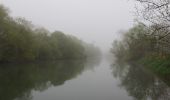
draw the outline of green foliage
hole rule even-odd
[[[112,48],[111,49],[111,53],[113,53],[116,58],[120,60],[121,59],[122,60],[126,60],[126,56],[125,56],[127,53],[127,51],[124,45],[125,44],[123,44],[120,42],[116,40],[117,41],[114,41],[112,45],[114,47]]]
[[[73,36],[67,35],[59,31],[54,31],[56,32],[51,33],[47,30],[43,28],[36,28],[28,21],[23,18],[18,18],[14,19],[9,16],[7,10],[1,4],[0,9],[0,62],[16,62],[25,61],[46,60],[67,59],[80,59],[84,58],[88,55],[85,51],[85,47],[83,42],[75,37]],[[94,48],[96,47],[91,47]]]
[[[112,46],[111,52],[116,56],[116,58],[120,59],[129,60],[135,60],[139,59],[144,56],[148,54],[148,52],[151,52],[153,48],[152,45],[153,38],[152,40],[152,38],[145,35],[145,34],[147,31],[144,26],[139,24],[139,25],[136,26],[132,28],[128,31],[123,34],[123,39],[119,41],[115,41]]]
[[[123,39],[119,41],[115,41],[111,50],[111,52],[115,55],[118,60],[122,61],[135,62],[139,64],[142,64],[149,68],[153,71],[159,74],[170,74],[170,64],[169,60],[170,60],[168,55],[163,55],[163,51],[159,52],[158,53],[159,49],[158,47],[162,47],[162,44],[158,44],[157,40],[151,35],[146,35],[146,33],[150,30],[147,30],[144,26],[139,24],[139,25],[136,26],[132,28],[123,35]]]
[[[150,57],[146,57],[141,59],[143,60],[140,60],[140,63],[144,65],[146,65],[144,66],[150,69],[156,73],[161,75],[165,75],[170,74],[170,66],[169,68],[170,64],[170,61],[169,63],[170,59],[169,57],[167,58],[161,58],[157,56],[152,56]]]

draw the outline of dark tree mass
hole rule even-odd
[[[67,59],[83,59],[87,57],[88,56],[86,53],[85,49],[89,49],[84,47],[84,42],[73,36],[64,34],[63,32],[57,31],[51,33],[47,30],[43,28],[36,28],[28,21],[23,18],[13,18],[9,16],[8,11],[5,7],[1,5],[0,8],[0,61],[3,62],[16,62],[25,61],[46,60]]]

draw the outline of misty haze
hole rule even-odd
[[[0,0],[0,81],[0,100],[170,100],[170,17],[170,0]]]

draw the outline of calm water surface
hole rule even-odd
[[[0,65],[0,100],[170,100],[170,90],[167,79],[158,78],[158,77],[151,73],[147,70],[141,68],[134,64],[125,64],[121,62],[110,62],[104,59],[100,60],[78,61],[68,61],[46,62],[37,63],[21,64],[6,64]]]

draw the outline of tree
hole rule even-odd
[[[156,31],[169,30],[170,26],[170,1],[168,0],[135,0],[140,4],[137,4],[138,8],[137,6],[137,11],[136,11],[139,17],[143,18],[144,20],[149,22],[152,25],[150,26],[151,28],[149,29],[153,31],[149,32],[150,35],[155,35],[159,36],[161,34],[160,40],[161,39],[165,37],[170,34],[170,32],[169,31],[162,35],[161,32],[158,32],[160,34],[154,34],[157,33]]]
[[[43,60],[47,60],[68,59],[81,59],[86,57],[85,48],[82,41],[75,37],[70,35],[66,35],[65,33],[59,31],[51,32],[44,28],[35,28],[30,21],[28,21],[23,18],[13,18],[9,16],[7,10],[2,6],[0,6],[0,62],[13,62],[28,61]]]
[[[119,41],[115,41],[112,46],[111,52],[116,56],[116,58],[123,60],[126,60],[131,61],[135,60],[135,61],[142,58],[143,57],[147,55],[148,55],[152,54],[149,52],[153,52],[154,46],[155,48],[154,39],[151,39],[153,38],[144,34],[147,32],[147,31],[145,27],[143,25],[139,24],[140,25],[137,25],[130,29],[126,32],[123,35],[123,39]]]

